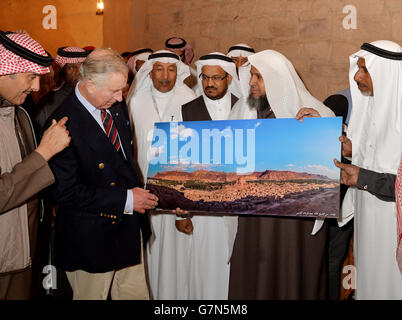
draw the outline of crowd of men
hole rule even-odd
[[[121,55],[111,49],[68,46],[59,48],[54,60],[38,42],[25,33],[0,32],[0,299],[29,299],[37,297],[41,289],[41,252],[47,252],[47,245],[37,245],[39,226],[47,220],[54,233],[54,263],[72,292],[72,299],[179,299],[183,300],[256,299],[339,299],[340,269],[352,234],[354,243],[356,299],[402,299],[402,134],[402,47],[392,41],[377,41],[363,44],[360,51],[351,54],[349,79],[351,100],[335,96],[324,104],[310,94],[290,61],[281,53],[270,49],[257,52],[247,44],[234,44],[226,53],[212,52],[202,56],[191,66],[195,53],[183,38],[169,38],[160,50],[141,48]],[[334,159],[335,165],[341,169],[341,183],[348,187],[340,207],[341,217],[335,225],[324,219],[269,216],[195,215],[177,208],[170,213],[155,213],[159,198],[145,189],[153,126],[157,122],[200,121],[281,118],[330,117],[342,115],[349,120],[341,138],[343,162]],[[32,92],[40,91],[40,76],[54,72],[54,86],[31,110],[31,116],[21,107]]]

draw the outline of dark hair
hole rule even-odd
[[[123,57],[131,57],[132,53],[130,52],[124,52],[120,55]]]

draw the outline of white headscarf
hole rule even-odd
[[[242,92],[243,98],[246,100],[250,92],[249,83],[251,76],[250,72],[251,66],[250,62],[248,61],[238,68],[238,75]],[[230,57],[248,57],[254,54],[255,50],[251,47],[245,44],[240,43],[233,46],[229,48],[227,56]]]
[[[276,118],[294,118],[299,110],[304,107],[312,108],[318,111],[322,117],[331,117],[335,115],[330,109],[310,94],[297,74],[291,62],[279,52],[272,50],[265,50],[248,57],[249,62],[261,73],[265,85],[267,98],[271,107],[275,114]],[[256,110],[252,109],[246,104],[240,112],[240,104],[235,107],[233,113],[242,113],[241,118],[256,118]]]
[[[236,67],[234,63],[225,55],[219,52],[214,52],[203,56],[197,61],[195,63],[197,70],[197,79],[199,88],[203,88],[202,81],[199,76],[202,72],[202,66],[219,66],[226,72],[232,76],[232,80],[229,86],[228,91],[240,99],[242,95],[240,84],[237,76]]]
[[[147,61],[150,54],[152,54],[152,49],[146,48],[141,48],[134,51],[132,56],[129,59],[127,63],[127,65],[129,69],[134,75],[135,76],[137,72],[135,66],[136,68],[136,62],[139,61]]]
[[[243,57],[247,57],[251,55],[255,54],[255,50],[251,47],[246,44],[240,43],[241,44],[237,44],[229,48],[227,56],[230,57],[237,57],[241,56]]]
[[[172,37],[172,38],[167,39],[165,43],[165,49],[170,51],[176,53],[179,51],[184,50],[185,58],[184,64],[190,65],[192,60],[194,56],[194,52],[193,49],[184,39],[176,37]]]

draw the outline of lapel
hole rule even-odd
[[[212,119],[209,113],[204,100],[203,95],[201,95],[196,102],[196,104],[194,104],[195,110],[193,110],[194,114],[194,116],[197,118],[194,120],[204,121],[208,120],[212,120]]]
[[[132,138],[130,128],[130,123],[128,119],[125,115],[123,108],[127,108],[124,102],[121,102],[112,106],[109,110],[112,116],[120,137],[121,144],[124,150],[125,155],[127,159],[130,163],[133,162],[133,154]]]
[[[238,99],[235,95],[231,94],[231,109],[232,109],[234,105],[238,100]]]
[[[127,164],[116,150],[105,133],[97,122],[93,117],[79,101],[74,94],[76,102],[74,105],[77,111],[77,121],[70,123],[70,126],[79,132],[80,139],[82,138],[101,159],[107,159],[113,163],[114,163],[115,168],[127,168]],[[130,141],[130,131],[124,126],[127,126],[123,112],[119,104],[115,104],[110,109],[114,108],[111,113],[113,117],[118,119],[115,123],[120,136],[121,142],[130,167],[133,167],[133,162],[132,147]],[[119,170],[122,172],[128,170]],[[116,117],[116,113],[120,114]]]

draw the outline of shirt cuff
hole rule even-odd
[[[370,181],[370,173],[373,173],[363,168],[360,168],[359,170],[358,179],[356,185],[357,188],[362,190],[366,190],[368,189],[368,185]]]
[[[124,210],[124,214],[127,214],[132,215],[134,210],[134,202],[133,193],[131,189],[127,190],[127,195],[126,202]]]

